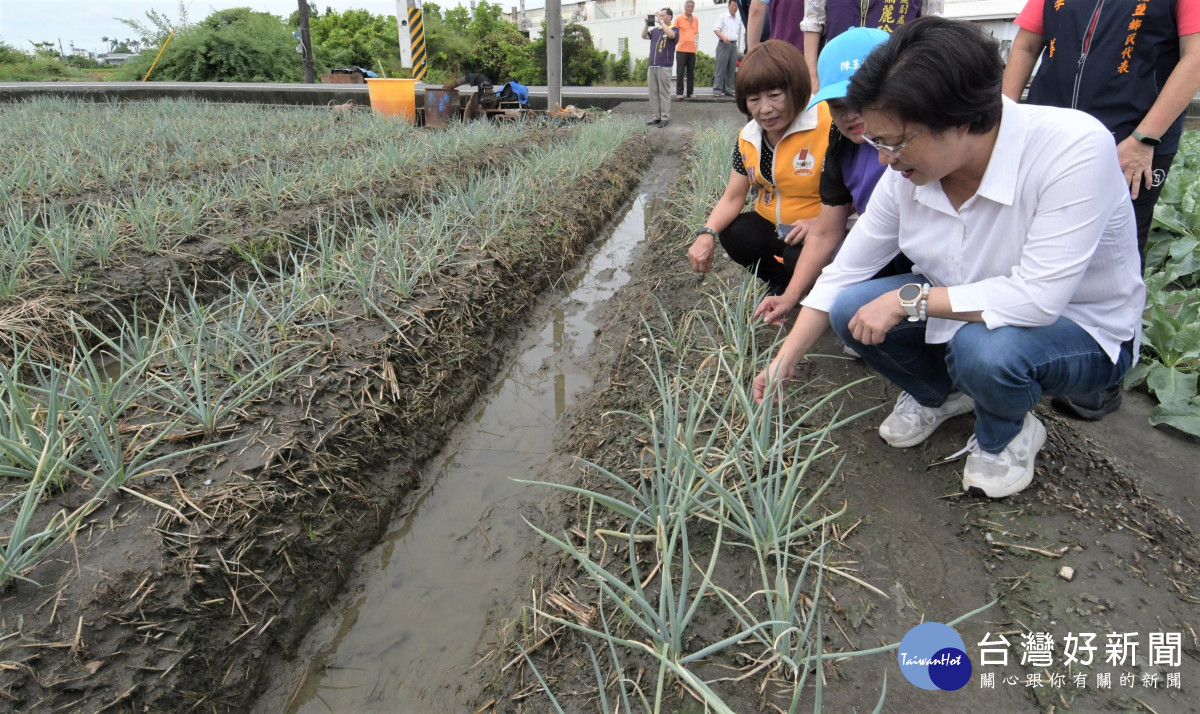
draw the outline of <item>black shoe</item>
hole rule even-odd
[[[654,120],[647,121],[646,124],[648,126],[658,126],[663,121],[660,119],[652,119]]]
[[[662,119],[656,126],[659,128],[666,128],[669,122],[667,119]]]
[[[1066,413],[1085,420],[1096,421],[1119,408],[1123,401],[1123,394],[1119,383],[1098,392],[1085,395],[1063,396],[1057,396],[1052,398],[1051,402],[1053,406]]]

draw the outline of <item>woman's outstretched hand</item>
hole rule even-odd
[[[769,391],[773,391],[777,385],[788,381],[794,376],[796,363],[783,359],[777,354],[768,367],[760,372],[755,378],[753,384],[753,396],[756,403],[761,403]]]
[[[775,296],[767,296],[761,301],[753,314],[751,319],[756,319],[761,316],[765,322],[778,326],[783,326],[785,316],[798,304],[798,300],[786,294]]]
[[[711,270],[714,254],[714,238],[705,232],[697,236],[689,250],[688,254],[692,269],[697,272],[706,273]]]

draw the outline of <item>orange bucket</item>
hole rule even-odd
[[[367,83],[371,107],[375,113],[391,116],[403,117],[411,121],[415,121],[416,115],[415,89],[416,79],[397,79],[367,78]]]

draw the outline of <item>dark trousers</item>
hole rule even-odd
[[[793,246],[782,240],[774,223],[752,211],[739,214],[719,236],[722,246],[731,259],[745,267],[763,281],[767,282],[772,293],[781,294],[789,283],[802,249],[802,244]],[[910,275],[914,264],[902,252],[871,279],[899,275]]]
[[[690,98],[693,94],[694,86],[694,76],[696,61],[696,54],[688,52],[680,52],[676,51],[676,73],[677,77],[676,88],[676,97],[684,95],[685,81],[686,74],[686,96]]]
[[[774,223],[752,211],[742,213],[734,219],[726,229],[720,232],[719,239],[729,257],[755,274],[760,279],[768,283],[770,290],[775,293],[782,293],[790,280],[801,251],[801,245],[790,246],[781,239]]]
[[[1137,242],[1143,270],[1145,266],[1145,250],[1149,229],[1151,225],[1154,209],[1166,181],[1175,153],[1163,155],[1155,155],[1152,160],[1152,182],[1149,190],[1143,184],[1139,189],[1139,195],[1133,202],[1137,228]]]

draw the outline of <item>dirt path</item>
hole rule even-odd
[[[1196,536],[1200,445],[1149,427],[1147,399],[1131,393],[1122,411],[1097,425],[1068,420],[1043,403],[1037,411],[1049,429],[1033,488],[997,503],[960,494],[960,464],[932,465],[964,445],[973,424],[969,417],[953,422],[925,444],[908,450],[892,450],[874,432],[898,393],[877,377],[849,390],[844,401],[844,412],[881,407],[835,435],[845,465],[825,499],[831,510],[844,503],[835,559],[884,595],[836,577],[826,584],[826,652],[871,648],[898,642],[911,627],[926,621],[947,622],[996,600],[995,606],[957,627],[976,666],[971,681],[957,692],[930,693],[907,683],[892,652],[827,666],[823,701],[834,711],[870,711],[875,705],[887,670],[887,711],[910,712],[1101,710],[1198,711],[1193,696],[1200,674],[1200,544]],[[699,279],[685,268],[686,236],[652,233],[631,282],[618,296],[609,328],[598,335],[595,353],[610,382],[583,402],[567,448],[613,470],[626,467],[645,441],[630,422],[604,416],[615,409],[645,413],[652,387],[636,357],[645,355],[641,318],[657,325],[658,304],[673,321],[707,306],[706,294],[723,288],[712,278]],[[563,631],[535,655],[535,662],[568,711],[592,711],[596,701],[592,666],[578,636]],[[870,374],[861,362],[845,358],[836,342],[828,337],[801,367],[800,380],[825,391]],[[505,672],[474,704],[500,711],[551,711],[529,670]],[[530,581],[549,591],[562,582],[580,603],[590,602],[583,572],[549,550],[533,558],[546,569]],[[759,675],[722,689],[737,711],[772,711],[774,683]],[[705,122],[731,114],[718,105],[674,107],[663,146],[683,146],[689,120]],[[1066,636],[1094,632],[1096,653],[1090,666],[1063,665]],[[1009,640],[1007,664],[980,665],[978,644],[989,634]],[[1049,633],[1055,643],[1050,667],[1025,653],[1023,633]],[[581,527],[587,513],[568,511],[560,522],[546,517],[539,523],[551,533]],[[1132,657],[1107,662],[1109,634],[1138,643]],[[1176,652],[1150,651],[1150,637],[1158,632],[1179,636]],[[717,274],[736,283],[741,273],[721,256]],[[1111,676],[1111,689],[1098,686],[1098,674]],[[994,685],[985,687],[979,674],[992,672]],[[1059,573],[1066,566],[1075,572],[1069,581]]]

